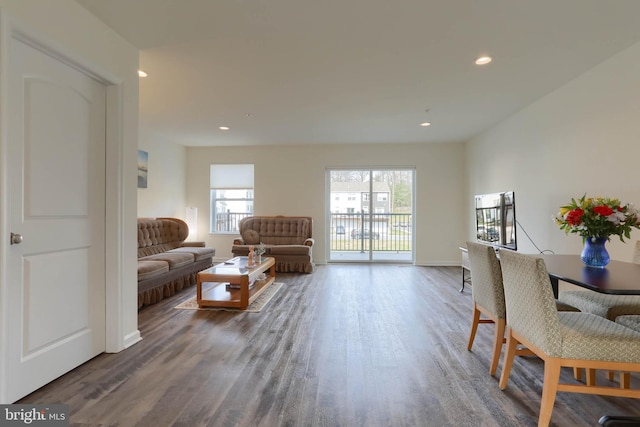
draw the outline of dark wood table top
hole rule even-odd
[[[598,292],[610,294],[635,294],[640,295],[640,264],[612,260],[604,269],[600,268],[586,267],[582,262],[579,255],[536,255],[544,260],[550,277]]]

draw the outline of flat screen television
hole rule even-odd
[[[515,205],[514,191],[506,192],[478,195],[475,196],[476,225],[477,233],[477,241],[483,243],[514,250],[517,250],[516,228]]]

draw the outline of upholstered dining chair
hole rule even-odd
[[[624,315],[616,317],[615,321],[620,324],[633,330],[640,332],[640,315]],[[624,372],[621,375],[621,387],[628,388],[630,383],[630,378],[628,373]],[[613,378],[613,372],[609,371],[607,374],[608,377],[611,381]],[[640,427],[640,422],[638,424]]]
[[[590,313],[612,320],[616,320],[619,316],[636,315],[640,315],[640,296],[636,295],[613,295],[600,293],[588,290],[579,290],[577,291],[564,291],[559,293],[558,300],[564,303],[572,305],[580,309],[580,311]],[[640,240],[635,242],[634,251],[632,261],[637,264],[640,264]],[[625,373],[621,373],[620,381],[621,387],[628,387],[629,381],[629,375]],[[595,371],[587,371],[587,382],[595,382]],[[614,372],[607,372],[607,377],[610,381],[614,379]],[[575,375],[576,379],[581,379],[581,371],[576,371]]]
[[[635,331],[640,332],[640,315],[622,315],[615,318],[616,323],[620,324]],[[628,388],[630,385],[630,377],[629,373],[625,372],[620,372],[620,379],[621,387]],[[611,371],[607,372],[607,376],[609,380],[613,380],[614,373]],[[637,425],[640,426],[640,421]]]
[[[495,324],[492,361],[490,367],[490,375],[495,375],[502,349],[506,324],[506,314],[501,268],[494,249],[490,246],[473,242],[466,242],[472,278],[472,292],[473,308],[472,323],[468,343],[468,350],[471,351],[479,323],[489,323]],[[481,319],[482,314],[486,317]]]
[[[615,295],[605,294],[588,290],[580,290],[578,291],[564,291],[559,293],[558,300],[567,304],[577,307],[580,311],[590,313],[613,320],[622,315],[640,315],[640,295]],[[640,265],[640,241],[636,241],[632,261]]]
[[[616,317],[615,322],[633,330],[640,332],[640,315],[623,315]],[[620,386],[627,389],[630,385],[630,376],[628,372],[620,372]],[[614,372],[608,371],[606,375],[609,380],[614,380]],[[587,375],[591,375],[593,378],[593,373],[588,372]],[[638,426],[640,426],[640,420],[639,418]]]
[[[593,314],[578,312],[557,312],[550,280],[543,259],[510,251],[501,251],[500,255],[507,316],[507,345],[499,387],[505,390],[512,369],[517,345],[524,345],[544,361],[544,374],[542,394],[538,423],[539,427],[549,425],[557,392],[570,392],[634,398],[640,398],[640,390],[578,383],[560,383],[561,367],[599,369],[628,372],[640,372],[640,333]]]
[[[506,314],[501,268],[494,248],[488,245],[471,242],[466,242],[472,278],[472,292],[473,308],[472,323],[468,343],[468,350],[471,351],[479,323],[495,324],[492,360],[490,366],[490,375],[495,375],[505,338]],[[576,308],[559,302],[556,309],[566,311],[578,311]],[[531,351],[519,350],[518,355],[531,355]]]
[[[640,332],[640,315],[622,315],[624,316],[619,316],[616,318],[616,322],[634,330]]]

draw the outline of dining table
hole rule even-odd
[[[554,296],[558,298],[559,281],[565,282],[600,293],[622,295],[640,295],[640,264],[613,260],[604,268],[588,267],[581,260],[579,255],[566,255],[542,254],[537,256],[544,260],[553,290]]]

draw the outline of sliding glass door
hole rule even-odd
[[[328,169],[327,174],[327,195],[328,199],[327,226],[329,249],[329,261],[336,262],[342,261],[349,262],[359,261],[368,262],[376,261],[387,262],[413,262],[413,225],[414,169]]]

